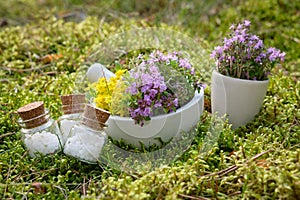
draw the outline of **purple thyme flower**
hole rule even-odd
[[[269,54],[269,61],[273,62],[274,61],[277,59],[279,59],[279,56],[281,52],[279,52],[281,51],[275,48],[271,47],[272,48],[267,49],[267,54]]]
[[[151,115],[151,108],[150,107],[146,107],[143,111],[142,116],[145,116],[146,117]]]
[[[223,48],[224,46],[224,50],[226,50],[230,48],[232,44],[233,40],[232,42],[232,39],[230,39],[224,38],[224,43],[223,41],[224,45]],[[216,57],[214,56],[216,55],[212,56],[212,57]]]
[[[267,54],[271,54],[275,51],[277,50],[273,47],[271,47],[267,49]]]
[[[174,106],[177,107],[178,105],[178,98],[175,98],[173,101]]]
[[[154,89],[150,89],[149,91],[149,95],[152,99],[157,95],[158,91]]]
[[[256,35],[252,35],[250,38],[251,41],[255,41],[259,40],[259,37]]]
[[[254,59],[256,63],[260,63],[261,62],[261,58],[262,57],[258,56]]]
[[[223,41],[223,46],[219,46],[215,47],[211,54],[212,58],[216,59],[216,63],[218,71],[223,74],[238,78],[251,79],[264,80],[266,79],[267,72],[272,68],[273,68],[276,63],[284,61],[285,53],[273,47],[268,49],[265,48],[262,40],[260,40],[258,36],[250,33],[249,31],[251,23],[249,20],[246,20],[239,24],[234,24],[230,26],[231,33],[226,36]]]
[[[179,62],[179,66],[183,68],[189,69],[193,68],[192,67],[188,60],[186,59],[180,59]]]
[[[259,41],[255,44],[254,48],[257,49],[261,48],[265,45],[263,45],[263,41],[261,40],[257,40]]]
[[[137,84],[138,83],[135,82],[131,83],[131,85],[127,88],[127,92],[131,93],[132,95],[136,95],[138,92],[137,88]]]
[[[157,100],[154,105],[154,108],[162,107],[162,105],[161,100]]]
[[[144,99],[143,99],[146,104],[147,105],[151,105],[151,103],[152,101],[150,96],[146,94],[145,96],[144,94]]]
[[[281,62],[283,62],[286,54],[287,53],[283,52],[279,54],[279,58]]]
[[[171,61],[178,61],[178,59],[177,55],[173,54],[169,54],[165,56],[165,59],[170,62]]]
[[[214,59],[217,55],[218,56],[222,55],[223,51],[223,47],[222,46],[219,46],[215,47],[215,48],[212,53],[211,55]]]
[[[238,24],[237,29],[238,30],[239,30],[243,29],[243,25],[242,24]]]
[[[146,84],[142,86],[141,87],[141,91],[144,92],[145,92],[151,89],[151,85],[150,84]]]
[[[183,58],[181,53],[174,52],[170,54],[164,54],[159,51],[153,51],[148,57],[139,55],[138,60],[139,66],[129,72],[130,77],[129,84],[127,91],[131,96],[129,103],[129,111],[130,115],[134,121],[142,126],[145,120],[149,120],[153,113],[157,114],[163,111],[167,113],[170,112],[175,111],[179,105],[179,99],[166,84],[164,76],[162,76],[160,67],[171,67],[179,72],[193,85],[195,90],[203,87],[203,84],[194,84],[199,80],[195,75],[195,69],[187,58]],[[170,84],[172,80],[167,75],[168,79],[167,83]]]
[[[248,27],[250,26],[251,22],[249,20],[245,20],[244,23],[245,26]]]
[[[214,49],[210,55],[211,58],[217,58],[217,53]]]
[[[246,38],[242,35],[238,35],[237,37],[239,42],[243,43],[244,41],[245,43]]]

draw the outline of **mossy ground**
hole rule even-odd
[[[83,197],[89,199],[101,198],[116,199],[202,199],[210,198],[219,199],[298,199],[300,195],[300,111],[299,104],[300,94],[299,71],[300,60],[299,56],[300,36],[300,5],[297,1],[275,0],[257,1],[253,0],[239,1],[173,1],[161,0],[145,1],[131,0],[99,1],[90,0],[84,2],[80,0],[0,1],[1,28],[0,33],[0,75],[1,79],[0,114],[0,199],[75,199]],[[197,135],[192,146],[180,159],[168,166],[138,176],[121,172],[99,165],[89,165],[68,157],[61,153],[51,156],[31,159],[22,146],[20,130],[17,121],[16,110],[21,106],[32,101],[43,100],[56,120],[61,114],[59,95],[71,93],[74,88],[75,74],[85,63],[88,55],[92,48],[111,34],[138,27],[157,26],[166,26],[184,32],[200,43],[204,39],[209,50],[222,39],[230,25],[245,19],[252,21],[254,31],[264,39],[266,45],[275,46],[288,54],[284,65],[273,70],[267,94],[261,111],[254,121],[245,126],[232,131],[229,125],[225,123],[217,144],[206,154],[200,154],[202,138]],[[204,133],[209,132],[211,117],[208,105],[198,128]],[[209,103],[209,87],[206,91],[206,97]],[[54,58],[48,55],[60,55]]]

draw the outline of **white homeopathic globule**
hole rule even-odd
[[[37,132],[33,134],[25,134],[24,143],[26,146],[29,152],[29,154],[31,157],[35,157],[36,155],[36,153],[40,153],[44,155],[56,153],[55,152],[60,149],[60,142],[58,136],[50,132],[44,131],[40,131],[42,132]]]
[[[100,154],[106,139],[105,136],[98,131],[93,130],[85,126],[83,126],[76,124],[78,125],[74,125],[71,131],[71,135],[67,140],[64,149],[64,153],[68,155],[72,156],[84,162],[90,163],[93,164],[97,163]]]

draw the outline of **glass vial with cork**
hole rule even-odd
[[[52,154],[56,153],[62,149],[61,140],[61,136],[60,131],[56,122],[49,116],[49,111],[44,108],[44,102],[33,102],[22,107],[17,110],[17,112],[20,116],[19,123],[21,127],[22,139],[23,143],[28,151],[31,157],[35,157],[39,154],[45,155]]]
[[[111,114],[107,111],[94,107],[88,104],[84,107],[84,111],[80,121],[71,128],[70,134],[65,144],[64,153],[68,155],[76,158],[84,162],[92,164],[96,164],[100,155],[102,149],[104,145],[107,138],[106,134],[104,132],[105,123],[108,119]]]
[[[86,100],[84,94],[71,94],[69,95],[64,95],[60,96],[62,104],[62,108],[63,114],[57,121],[62,135],[62,144],[64,145],[69,135],[71,128],[79,121],[80,117],[83,113]]]

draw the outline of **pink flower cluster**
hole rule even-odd
[[[222,46],[217,46],[212,52],[211,57],[216,59],[217,70],[222,74],[236,78],[256,80],[265,80],[276,63],[283,62],[286,53],[282,52],[279,50],[273,47],[266,49],[261,39],[256,35],[249,34],[249,30],[251,22],[246,19],[243,23],[236,25],[235,24],[230,27],[231,32],[228,37],[224,38]]]

